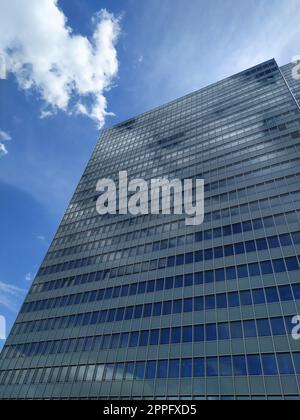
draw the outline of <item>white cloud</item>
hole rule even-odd
[[[43,118],[60,110],[70,113],[79,113],[89,116],[101,127],[107,114],[107,102],[104,94],[112,85],[113,80],[118,73],[118,60],[115,46],[120,32],[119,20],[106,10],[102,10],[95,15],[92,21],[94,32],[90,39],[74,33],[67,23],[67,19],[58,6],[58,0],[31,0],[28,8],[28,0],[10,0],[1,4],[0,25],[0,52],[4,56],[7,73],[13,73],[16,77],[20,88],[25,90],[32,89],[38,92],[45,103],[41,114]]]
[[[7,155],[8,153],[8,152],[4,144],[2,143],[0,143],[0,157],[3,156]]]
[[[0,141],[10,141],[11,139],[11,138],[10,134],[4,131],[0,130]]]
[[[26,274],[25,279],[27,282],[32,282],[33,278],[32,272],[31,274],[30,272]]]
[[[13,312],[16,312],[20,303],[21,299],[22,301],[26,292],[26,291],[13,285],[1,282],[0,283],[0,305],[4,306],[7,309]]]
[[[11,137],[7,132],[0,130],[0,157],[8,154],[7,148],[6,147],[2,142],[6,141],[10,141],[11,139]]]

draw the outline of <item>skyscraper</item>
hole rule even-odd
[[[294,317],[300,313],[300,131],[299,82],[292,78],[292,65],[279,68],[275,60],[269,61],[106,130],[102,134],[1,354],[0,365],[0,397],[24,399],[277,399],[300,399],[300,343],[292,335]],[[117,180],[119,171],[127,171],[130,178],[201,178],[205,180],[205,220],[202,226],[185,226],[185,215],[98,215],[96,211],[96,182],[103,177]]]

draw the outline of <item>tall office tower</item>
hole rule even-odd
[[[0,398],[49,399],[277,399],[300,399],[300,343],[292,335],[294,315],[300,314],[300,124],[299,91],[290,66],[281,68],[272,60],[104,131],[99,141],[1,354],[0,373]],[[205,220],[202,226],[185,226],[185,215],[119,215],[99,216],[96,211],[96,182],[102,178],[117,178],[121,170],[127,170],[130,178],[205,178]]]

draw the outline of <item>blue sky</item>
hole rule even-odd
[[[100,91],[107,102],[107,110],[116,116],[106,116],[105,127],[145,111],[263,61],[275,57],[280,64],[286,64],[295,56],[300,54],[300,0],[294,0],[169,0],[84,0],[58,0],[57,4],[66,19],[73,36],[80,35],[90,40],[97,24],[92,23],[92,17],[102,9],[108,9],[118,26],[118,36],[108,54],[117,52],[118,70],[110,68],[110,77],[107,84],[111,89]],[[8,70],[5,79],[0,79],[0,153],[2,144],[7,152],[0,155],[0,314],[6,317],[9,331],[34,276],[51,241],[84,168],[99,136],[99,121],[90,115],[75,114],[58,106],[49,108],[51,92],[45,97],[38,84],[29,90],[16,81],[16,72]],[[20,26],[20,20],[7,19],[12,35]],[[95,73],[101,70],[101,47],[97,62],[93,63]],[[37,45],[36,55],[50,55],[50,51]],[[80,95],[76,91],[71,95],[70,102],[77,101]],[[8,7],[9,1],[1,0],[0,11]],[[41,112],[51,112],[50,116],[41,119]],[[47,36],[50,40],[55,37],[54,31]],[[43,0],[46,4],[55,0]],[[115,59],[110,55],[110,64]],[[24,4],[24,0],[16,0]]]

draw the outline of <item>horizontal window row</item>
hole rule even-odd
[[[138,283],[127,284],[113,288],[103,289],[97,291],[70,295],[25,303],[22,308],[22,312],[31,312],[79,304],[90,302],[139,294],[149,293],[147,284],[151,282],[136,282]],[[196,253],[195,262],[200,262],[237,255],[243,255],[254,252],[300,244],[300,231],[295,233],[269,237],[256,240],[238,243],[221,247],[207,249]],[[155,285],[152,291],[158,291],[166,289],[171,289],[175,287],[175,281],[170,278],[165,282],[162,280],[156,280]],[[194,280],[193,275],[185,276],[181,283],[183,287],[194,284]],[[244,272],[245,277],[249,277],[247,266],[240,268],[240,272]],[[277,260],[275,272],[280,272],[280,264]],[[281,265],[282,272],[286,271],[283,259]],[[188,265],[188,260],[185,256],[185,260]],[[203,284],[205,281],[205,274],[203,278]],[[76,279],[73,285],[77,285]],[[225,279],[225,270],[224,272],[224,281]],[[179,287],[179,282],[176,286]],[[219,277],[218,281],[221,281]]]
[[[216,203],[226,203],[233,200],[242,199],[246,197],[251,197],[252,194],[254,194],[265,191],[266,186],[263,184],[259,186],[254,185],[249,187],[222,193],[209,197],[205,196],[205,203],[206,207],[212,206]],[[252,158],[252,165],[257,164],[262,164],[272,159],[281,157],[287,155],[287,153],[295,154],[297,156],[299,155],[300,145],[295,145],[284,148],[262,155],[258,155],[254,158]],[[87,210],[76,211],[72,213],[68,213],[65,215],[60,227],[63,232],[64,227],[69,227],[71,223],[75,223],[76,219],[81,219],[80,223],[87,218],[97,214],[96,209],[96,205],[91,207],[86,209]],[[182,178],[182,171],[176,176],[178,178]],[[249,156],[249,152],[246,149],[245,153]],[[232,157],[234,153],[232,151],[229,155]],[[108,214],[104,219],[112,216]],[[202,173],[202,178],[205,179],[203,175]],[[222,162],[224,158],[222,155]],[[196,165],[199,166],[199,163]],[[127,218],[131,216],[127,216]]]
[[[128,321],[130,320],[176,314],[196,312],[245,306],[279,302],[300,300],[300,284],[294,284],[285,286],[265,288],[218,294],[204,296],[199,296],[183,299],[174,300],[116,308],[61,317],[43,319],[15,324],[13,331],[14,334],[22,334],[39,331],[63,329],[114,322]]]
[[[83,242],[90,238],[99,236],[103,238],[108,235],[107,239],[102,239],[99,245],[103,248],[129,241],[152,237],[157,235],[174,231],[178,231],[186,227],[185,222],[185,218],[147,228],[139,228],[145,221],[143,216],[138,216],[130,220],[131,224],[127,221],[117,222],[111,225],[107,225],[95,228],[91,230],[87,230],[61,237],[55,238],[51,247],[51,249],[60,245],[64,245],[78,241]],[[281,200],[276,196],[265,199],[252,201],[244,204],[228,207],[205,213],[205,224],[230,218],[247,214],[252,214],[257,211],[268,209],[270,206],[273,210],[276,206],[281,205]],[[135,231],[120,235],[116,233],[127,227],[136,227]],[[85,246],[90,247],[89,243]],[[86,250],[90,250],[88,247]],[[275,224],[278,225],[277,221]]]
[[[300,353],[284,353],[272,354],[231,356],[185,359],[156,360],[94,365],[88,365],[68,366],[4,371],[0,372],[0,385],[49,384],[49,383],[80,382],[129,381],[134,380],[138,381],[160,379],[195,378],[214,377],[271,376],[300,374]]]
[[[235,153],[239,154],[242,146],[242,141],[239,139],[220,146],[214,151],[206,152],[202,152],[202,147],[200,143],[196,149],[200,149],[201,159],[206,154],[214,155],[217,151],[221,151],[223,156],[225,151],[229,148],[235,152],[231,152],[231,158],[233,158]],[[230,188],[230,186],[236,186],[238,175],[227,179],[225,178],[221,181],[205,184],[205,191],[207,193],[225,187]],[[252,143],[252,147],[248,147],[248,153],[254,152],[268,148],[273,144],[274,146],[278,147],[278,141],[274,139],[268,140],[262,138],[261,142],[253,146],[254,141],[248,138],[247,141]],[[74,217],[70,217],[74,211],[83,209],[82,202],[76,202],[72,201],[67,214],[63,221],[71,220]],[[86,195],[94,195],[96,189],[91,186],[95,185],[99,179],[99,175],[94,178],[90,178],[88,183],[89,189],[84,190]],[[189,159],[199,159],[199,150],[198,150],[196,155],[193,151],[189,150]],[[93,203],[93,196],[84,201],[88,204]],[[115,175],[111,174],[111,179],[118,178],[119,174]],[[173,164],[176,157],[174,156],[169,158],[171,159]],[[149,164],[151,160],[147,158],[145,165]],[[130,171],[131,177],[134,177],[128,166],[126,171]],[[203,173],[197,175],[198,178],[203,177]],[[292,139],[297,138],[295,133],[291,137]],[[154,175],[153,170],[151,174],[149,174],[149,178]],[[144,158],[140,156],[139,161]],[[152,160],[152,166],[153,168],[154,163]],[[300,131],[298,135],[300,138]]]
[[[281,200],[276,197],[269,196],[267,199],[251,201],[242,205],[237,205],[210,212],[207,211],[205,215],[205,223],[207,223],[219,220],[223,220],[227,218],[250,213],[264,209],[267,207],[266,202],[270,201],[270,205],[272,208],[278,205],[281,205]],[[138,216],[134,219],[130,219],[125,221],[119,221],[113,224],[108,224],[100,227],[96,227],[91,231],[86,231],[75,233],[55,239],[52,246],[62,245],[71,242],[77,241],[81,239],[85,239],[91,236],[107,236],[126,228],[133,226],[137,223],[137,227],[145,222],[145,216]],[[155,235],[156,234],[155,230],[163,229],[161,233],[165,230],[167,232],[185,227],[185,218],[183,217],[182,219],[154,226],[148,229],[144,228],[140,231],[140,235],[135,238],[136,239]],[[112,240],[116,242],[105,242],[104,245],[109,246],[113,244],[117,244],[122,241],[126,241],[126,235],[130,235],[129,234],[117,235]],[[284,165],[287,167],[281,170],[291,169],[290,163]],[[138,235],[138,232],[131,232],[130,234]],[[269,171],[269,176],[271,170],[267,168],[264,169]],[[296,159],[296,164],[300,159]],[[271,201],[277,199],[276,202]],[[111,237],[106,240],[111,240]]]
[[[262,122],[261,112],[263,108],[263,102],[257,106],[248,108],[244,115],[239,114],[238,120],[232,115],[228,116],[228,120],[230,119],[234,120],[231,124],[225,121],[219,129],[215,124],[204,131],[199,129],[201,126],[198,119],[182,125],[182,132],[178,133],[184,135],[180,142],[177,142],[175,149],[159,147],[159,158],[163,152],[166,162],[164,169],[168,169],[169,161],[181,163],[183,160],[185,164],[191,163],[192,159],[199,158],[199,150],[202,158],[202,156],[209,156],[211,162],[215,159],[214,155],[221,150],[223,153],[230,148],[233,150],[243,150],[243,144],[248,143],[253,144],[255,139],[263,138],[266,135],[282,132],[284,130],[293,129],[295,122],[287,121],[295,115],[299,116],[298,111],[295,107],[291,108],[292,101],[289,94],[278,96],[269,107],[269,112],[273,112],[276,117],[274,120],[266,119]],[[115,154],[111,160],[121,166],[128,168],[132,174],[140,169],[153,168],[157,170],[157,164],[154,162],[158,159],[156,147],[158,142],[152,144],[150,150],[148,138],[148,143],[146,148],[141,148],[142,140],[139,145],[140,150],[130,150],[126,157],[126,152]],[[99,170],[99,165],[92,170],[88,168],[80,185],[79,194],[77,193],[75,197],[76,199],[80,198],[80,193],[86,191],[87,182],[86,181],[87,176],[92,181],[106,174],[108,169],[111,172],[112,165],[109,157],[103,158],[107,153],[107,147],[101,152],[101,159],[103,163]],[[288,106],[290,110],[277,114],[281,110],[286,110]],[[269,140],[265,139],[265,143],[268,144]],[[181,162],[176,159],[180,158]],[[256,114],[251,115],[251,112]]]
[[[221,169],[227,170],[232,168],[246,170],[256,164],[264,165],[268,163],[273,159],[277,159],[282,156],[284,158],[287,154],[286,150],[284,150],[280,152],[279,151],[255,157],[255,158],[240,159],[238,162],[226,165],[218,168],[218,174],[221,178]],[[89,219],[85,219],[80,221],[73,222],[63,226],[60,226],[58,233],[61,234],[65,232],[68,232],[73,229],[77,229],[84,228],[91,225],[99,222],[99,215]],[[179,179],[182,175],[182,169],[177,173],[175,170],[172,174],[174,178],[178,177]],[[111,215],[101,216],[101,222],[111,219]],[[202,173],[202,177],[204,180],[206,175],[211,176],[212,170]],[[199,165],[198,163],[195,168],[191,167],[189,169],[189,174],[193,169],[197,170]],[[146,216],[147,220],[149,220],[150,215]],[[296,152],[296,156],[299,154]],[[132,218],[129,218],[130,221]],[[295,148],[295,146],[292,147]]]
[[[113,245],[117,245],[120,249],[119,254],[122,250],[122,242],[126,242],[133,239],[126,239],[129,234],[122,237],[104,240],[103,239],[71,247],[56,251],[50,251],[47,257],[47,262],[52,259],[73,255],[81,252],[85,252],[102,249],[104,254],[106,248]],[[249,207],[248,204],[243,206],[242,210],[247,212],[247,214],[251,208],[250,215],[252,211],[263,211],[271,208],[273,209],[278,206],[282,206],[283,200],[286,204],[286,199],[285,195],[281,196],[277,196],[269,199],[262,200],[259,206],[257,202]],[[132,256],[139,255],[131,249],[126,249],[126,255]],[[149,252],[154,252],[148,243],[145,252],[141,251],[141,254]],[[298,192],[294,193],[291,193],[294,201],[298,201],[297,197]],[[185,237],[181,237],[181,245],[182,243]],[[120,255],[122,258],[123,256],[122,252]],[[149,236],[147,236],[147,240],[149,240]],[[298,186],[300,182],[300,175],[299,180]],[[236,215],[233,210],[233,215]],[[228,214],[225,218],[223,219],[228,218]],[[118,239],[118,242],[115,240]],[[299,199],[300,201],[300,194]],[[236,208],[235,211],[236,214]]]
[[[270,216],[269,217],[261,218],[225,226],[219,228],[211,229],[188,236],[190,243],[194,242],[199,243],[205,240],[217,239],[243,233],[276,227],[275,222],[280,220],[280,216],[276,217]],[[50,266],[41,268],[38,273],[39,276],[47,275],[97,264],[112,262],[121,258],[129,259],[130,255],[129,250],[97,255]],[[165,259],[151,260],[150,263],[143,263],[132,265],[125,265],[115,269],[110,270],[113,278],[120,276],[142,272],[146,272],[158,269]],[[166,241],[161,246],[160,242],[155,245],[150,244],[145,246],[145,251],[142,246],[140,248],[143,252],[148,251],[147,246],[152,251],[160,251],[162,246],[166,249],[173,247],[185,246],[186,240],[183,236],[180,244],[180,237],[177,239],[170,239]],[[171,266],[187,264],[185,262],[181,263],[174,257],[170,257],[166,266],[173,267]],[[291,222],[298,223],[298,218],[296,213],[291,213],[287,216]],[[201,261],[201,254],[195,252],[193,258],[194,262]],[[281,216],[281,224],[286,219]]]
[[[116,152],[126,154],[127,150],[140,153],[138,148],[146,142],[140,135],[141,131],[145,135],[156,129],[165,130],[169,127],[172,128],[175,122],[178,128],[178,123],[182,122],[190,126],[192,121],[201,121],[202,132],[206,128],[217,128],[228,124],[229,121],[236,120],[240,120],[240,115],[243,114],[249,115],[249,104],[247,100],[247,108],[243,108],[239,107],[239,112],[231,112],[224,122],[224,116],[220,120],[215,113],[215,105],[220,106],[220,100],[227,101],[234,96],[236,99],[236,90],[229,89],[223,85],[219,91],[220,97],[215,96],[213,100],[208,101],[207,99],[203,100],[199,91],[192,104],[191,102],[188,107],[183,104],[182,100],[178,100],[174,106],[166,105],[153,118],[153,112],[149,117],[144,117],[141,122],[140,117],[134,120],[133,124],[127,125],[125,129],[121,131],[118,127],[114,127],[109,131],[102,133],[105,140],[105,146],[100,142],[97,147],[88,167],[89,170],[94,168],[93,163],[101,152],[105,153],[104,157],[115,156]],[[262,101],[266,92],[270,90],[270,87],[261,85],[258,89],[257,84],[253,83],[245,83],[236,86],[240,97],[244,98],[244,94],[254,92],[256,97],[262,95]],[[205,119],[199,117],[205,115]],[[277,84],[281,85],[280,80]],[[279,91],[276,85],[276,91]],[[264,110],[266,105],[264,103]]]
[[[3,352],[2,357],[6,359],[30,357],[41,355],[45,356],[58,354],[90,352],[96,352],[103,350],[131,348],[175,344],[188,343],[196,343],[208,341],[215,341],[252,338],[257,337],[265,337],[290,335],[293,328],[293,317],[275,317],[277,318],[229,322],[224,323],[199,325],[147,330],[110,334],[99,336],[31,343],[6,346]]]

